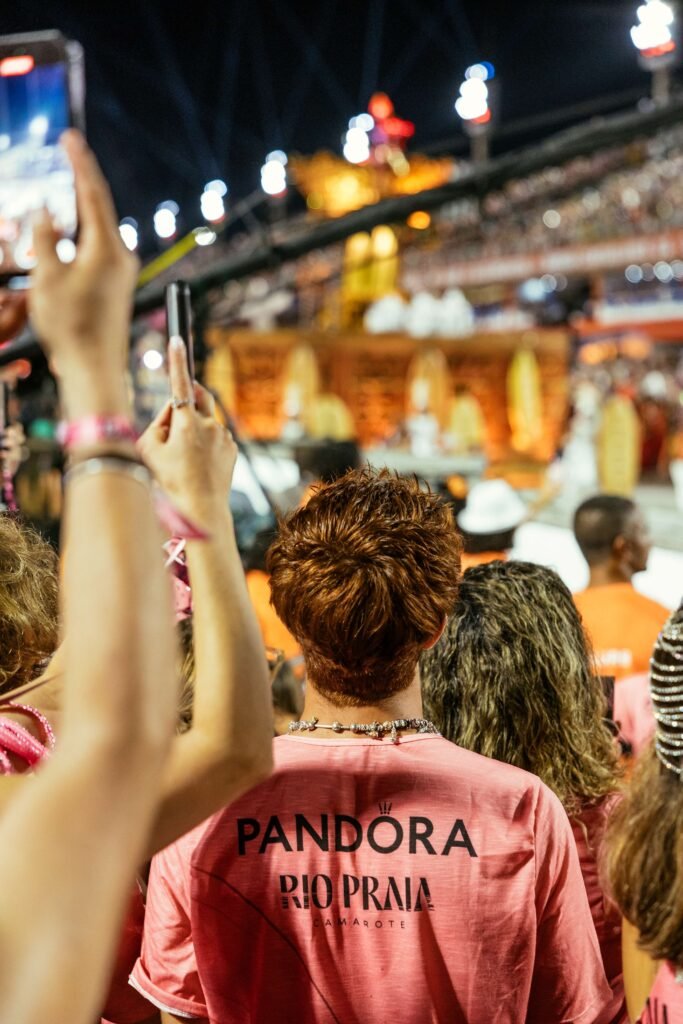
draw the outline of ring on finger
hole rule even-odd
[[[173,398],[171,404],[173,409],[179,409],[183,408],[188,407],[195,404],[189,399],[181,399]]]

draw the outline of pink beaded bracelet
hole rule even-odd
[[[125,441],[136,442],[138,435],[130,418],[123,415],[102,416],[96,415],[90,415],[74,420],[61,423],[57,430],[57,439],[67,450],[79,446],[86,446],[98,444],[104,442],[121,442]]]

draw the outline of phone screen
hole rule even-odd
[[[27,272],[35,263],[32,242],[32,213],[47,205],[62,235],[69,237],[75,234],[77,223],[76,202],[73,175],[64,151],[58,141],[61,133],[70,126],[69,70],[66,62],[40,63],[32,56],[4,56],[0,55],[0,273]]]

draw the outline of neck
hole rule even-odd
[[[386,699],[372,704],[357,706],[336,703],[318,691],[313,680],[309,679],[306,689],[305,701],[301,719],[309,722],[313,717],[324,723],[339,722],[344,725],[391,721],[404,718],[422,718],[423,710],[419,673],[416,667],[414,678],[408,687]],[[342,735],[350,739],[350,734],[338,734],[325,730],[314,733],[317,738],[337,738]]]
[[[622,563],[614,562],[609,562],[604,564],[596,565],[590,569],[589,587],[598,587],[612,584],[632,582],[633,572],[630,567]]]

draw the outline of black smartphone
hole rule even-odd
[[[32,238],[32,214],[44,206],[48,208],[66,241],[62,250],[66,260],[73,250],[68,240],[75,238],[77,224],[76,196],[72,170],[58,139],[68,127],[84,128],[84,80],[83,51],[78,43],[68,40],[56,31],[0,37],[0,278],[26,274],[35,263]]]
[[[4,432],[10,424],[10,410],[11,388],[10,384],[6,381],[0,381],[0,433],[4,442]]]
[[[170,284],[166,287],[165,298],[166,302],[167,336],[168,340],[175,336],[180,336],[185,343],[187,351],[188,367],[191,380],[195,378],[193,326],[191,295],[189,284],[181,279]]]

